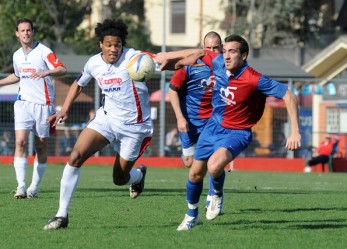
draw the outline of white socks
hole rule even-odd
[[[143,176],[143,174],[140,170],[133,167],[130,172],[130,178],[127,184],[129,185],[135,183],[135,184],[140,182]]]
[[[28,162],[27,158],[14,157],[14,167],[18,184],[18,188],[26,188],[26,173],[28,166]],[[37,190],[42,179],[42,177],[46,169],[47,165],[47,163],[39,163],[36,161],[34,161],[33,171],[32,182],[30,186],[30,189],[35,190]]]
[[[42,179],[42,178],[47,166],[47,163],[39,163],[36,161],[34,161],[33,171],[32,182],[29,188],[29,189],[34,190],[38,190],[39,185]]]
[[[26,188],[26,182],[25,184],[26,178],[26,172],[28,164],[27,158],[14,157],[14,167],[18,184],[18,188]]]
[[[71,166],[67,163],[64,169],[61,181],[60,188],[60,196],[59,209],[56,215],[56,217],[67,217],[69,207],[74,193],[77,187],[79,181],[80,175],[80,168],[73,167]]]

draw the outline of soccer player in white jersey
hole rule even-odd
[[[126,24],[121,20],[114,20],[106,19],[102,23],[98,23],[95,30],[101,52],[93,56],[87,61],[81,74],[73,83],[70,88],[60,112],[50,117],[47,122],[56,119],[55,124],[60,120],[64,121],[73,102],[88,83],[94,79],[101,89],[104,96],[101,107],[97,111],[95,117],[80,134],[66,165],[61,180],[59,209],[55,216],[49,220],[48,224],[44,226],[44,230],[54,230],[67,227],[69,222],[68,217],[68,210],[79,180],[81,167],[86,160],[108,144],[112,142],[116,153],[116,157],[113,169],[113,182],[117,185],[130,184],[130,197],[135,198],[143,191],[146,167],[133,168],[136,161],[148,146],[153,135],[153,125],[150,116],[149,96],[148,89],[145,83],[132,81],[126,71],[126,65],[132,55],[140,51],[125,47],[128,33]]]
[[[0,87],[20,82],[17,100],[14,105],[15,123],[16,145],[14,160],[14,165],[18,186],[14,196],[16,199],[37,197],[39,186],[47,165],[47,139],[50,134],[50,124],[46,122],[47,118],[55,113],[54,102],[53,76],[60,76],[66,73],[66,68],[58,59],[51,49],[34,40],[34,30],[32,21],[25,18],[17,21],[16,30],[16,34],[22,46],[14,53],[13,58],[14,73],[5,78],[0,81]],[[34,161],[33,173],[31,185],[26,190],[26,172],[28,163],[27,158],[27,150],[28,138],[31,130],[35,135],[35,147],[36,153]]]

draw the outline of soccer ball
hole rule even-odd
[[[139,81],[144,82],[150,80],[153,75],[155,71],[156,66],[154,60],[147,54],[143,53],[139,53],[132,56],[127,64],[126,69],[127,73],[129,74],[130,78],[136,81]]]

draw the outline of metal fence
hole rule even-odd
[[[294,153],[284,149],[284,138],[290,134],[290,126],[284,101],[268,97],[263,117],[253,129],[255,142],[239,156],[244,157],[307,157],[311,155],[311,148],[317,145],[325,134],[332,133],[345,137],[347,132],[347,80],[326,81],[321,79],[296,79],[286,78],[277,80],[287,84],[298,97],[300,108],[299,114],[300,118],[300,128],[302,136],[302,149]],[[178,156],[180,152],[179,145],[176,151],[167,152],[165,145],[165,134],[176,126],[176,119],[169,100],[167,90],[172,72],[158,73],[148,82],[149,91],[151,98],[151,111],[154,124],[154,135],[150,145],[143,156]],[[68,142],[73,144],[75,138],[85,126],[89,119],[89,113],[99,108],[101,96],[97,85],[92,81],[75,101],[69,113],[69,117],[64,124],[58,125],[56,134],[49,138],[49,156],[67,155],[69,151],[64,151],[63,137],[68,133],[71,138]],[[15,143],[13,106],[19,85],[0,87],[0,140],[1,144],[0,155],[13,155]],[[62,105],[69,88],[77,75],[68,75],[55,79],[55,91],[56,95],[55,104],[57,110]],[[115,155],[111,144],[97,154],[101,156]],[[32,133],[28,145],[28,154],[35,154]],[[343,147],[341,152],[345,157],[345,151]],[[7,136],[7,143],[3,142]],[[6,77],[3,73],[0,78]]]

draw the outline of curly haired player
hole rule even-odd
[[[48,224],[44,226],[44,230],[53,230],[67,227],[69,222],[68,211],[71,201],[79,180],[81,167],[86,160],[108,144],[113,142],[116,156],[113,168],[113,182],[117,185],[130,184],[130,197],[135,198],[143,191],[146,172],[146,166],[141,166],[137,169],[133,167],[136,161],[140,157],[151,141],[153,130],[153,125],[150,117],[149,94],[145,82],[133,82],[126,71],[126,65],[132,55],[140,51],[125,47],[128,33],[126,24],[121,20],[114,20],[106,19],[102,23],[98,23],[95,29],[101,52],[93,56],[87,61],[81,74],[73,83],[67,95],[61,111],[49,118],[48,122],[56,118],[55,124],[60,120],[64,121],[73,102],[89,82],[94,78],[104,94],[102,105],[97,111],[94,118],[88,124],[79,136],[66,165],[61,180],[59,209],[55,216],[49,220]]]

